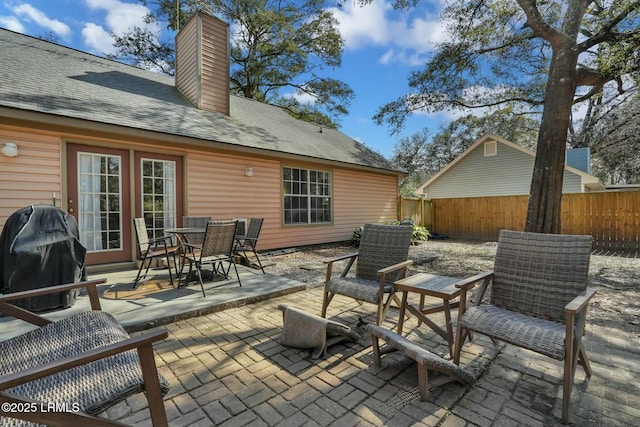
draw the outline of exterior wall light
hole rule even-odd
[[[250,167],[246,167],[244,172],[245,176],[250,177],[252,177],[254,173],[253,169]]]
[[[7,157],[14,157],[18,156],[18,148],[16,144],[14,143],[10,143],[10,142],[5,144],[5,145],[2,149],[2,153]]]

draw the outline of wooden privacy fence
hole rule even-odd
[[[416,198],[401,198],[399,218],[410,217],[430,230],[457,239],[481,240],[490,241],[497,240],[500,229],[524,230],[528,200],[528,196],[503,196],[497,197],[459,198],[427,200]],[[640,251],[640,191],[625,191],[621,192],[608,192],[564,194],[562,201],[562,233],[567,234],[586,234],[594,237],[594,249],[609,251],[623,251],[636,252]]]

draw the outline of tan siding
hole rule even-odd
[[[333,170],[334,224],[295,226],[283,226],[281,222],[281,164],[277,161],[228,155],[190,152],[187,158],[188,196],[188,216],[211,216],[215,219],[248,218],[253,216],[265,218],[259,245],[259,250],[289,247],[346,240],[350,239],[355,228],[367,222],[382,223],[396,219],[397,213],[397,178],[393,176],[344,170]],[[252,167],[255,174],[251,177],[244,176],[245,167]],[[302,166],[327,171],[325,166],[306,164]]]
[[[221,220],[235,218],[263,217],[265,220],[260,238],[260,249],[274,247],[277,236],[280,232],[280,171],[278,162],[263,159],[251,158],[222,154],[207,154],[192,152],[187,157],[188,192],[187,197],[187,214],[194,216],[212,216],[214,220]],[[245,177],[244,172],[246,167],[252,167],[254,172],[253,177]]]
[[[0,154],[0,225],[4,225],[8,217],[16,210],[32,204],[51,204],[54,191],[57,198],[57,206],[60,206],[61,184],[61,146],[59,138],[30,134],[21,133],[0,129],[0,148],[7,142],[13,142],[17,144],[19,151],[18,157],[8,158]]]
[[[201,71],[201,96],[202,108],[207,110],[219,112],[229,115],[229,96],[228,92],[229,82],[229,67],[227,34],[228,28],[227,24],[220,20],[204,15],[202,20]]]
[[[258,249],[272,249],[338,241],[350,239],[354,229],[366,222],[381,223],[396,219],[397,202],[396,177],[369,172],[337,168],[311,163],[283,163],[273,158],[218,152],[206,152],[190,149],[171,152],[175,155],[185,154],[185,187],[184,214],[193,216],[210,215],[216,219],[263,217],[265,220]],[[54,134],[47,136],[0,129],[0,143],[11,141],[17,143],[21,154],[16,158],[10,159],[0,155],[0,226],[16,210],[30,204],[51,203],[52,193],[57,193],[57,205],[66,210],[65,200],[60,200],[63,185],[60,180],[66,179],[66,172],[61,170],[61,135]],[[281,168],[283,164],[333,172],[333,223],[320,225],[282,226]],[[160,147],[121,140],[107,139],[93,142],[99,145],[155,152]],[[65,139],[92,144],[88,138],[78,135],[64,134]],[[245,177],[245,167],[251,167],[254,173],[252,177]],[[159,151],[169,153],[165,148]]]
[[[221,20],[199,13],[180,31],[176,40],[176,84],[179,90],[195,105],[199,108],[229,115],[229,91],[228,25]]]
[[[176,86],[194,105],[198,106],[198,83],[199,65],[197,35],[197,20],[190,20],[186,26],[181,29],[176,38]]]
[[[336,170],[334,177],[335,221],[336,227],[345,232],[345,228],[349,230],[349,238],[354,228],[368,222],[375,223],[382,223],[397,219],[397,177],[393,176],[344,170]]]

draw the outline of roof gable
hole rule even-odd
[[[453,173],[457,170],[457,166],[464,162],[464,160],[472,155],[476,150],[482,150],[485,142],[494,141],[498,144],[497,151],[500,154],[500,144],[504,145],[528,158],[535,160],[535,152],[495,135],[491,134],[485,134],[456,158],[428,180],[416,189],[416,194],[425,193],[427,188],[435,182],[441,179],[448,173]],[[565,164],[565,173],[569,173],[578,176],[582,184],[587,187],[596,189],[600,189],[604,188],[597,177]]]

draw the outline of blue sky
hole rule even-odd
[[[400,133],[392,136],[387,127],[374,124],[372,117],[381,106],[409,92],[407,79],[411,71],[419,69],[425,64],[427,56],[436,43],[443,41],[445,36],[443,25],[437,19],[437,13],[445,0],[428,0],[410,11],[394,11],[390,1],[375,0],[368,6],[357,6],[357,1],[351,0],[335,11],[341,33],[345,41],[342,67],[331,72],[332,76],[340,79],[350,85],[356,95],[348,116],[342,118],[340,130],[387,157],[391,156],[394,143],[401,138],[417,132],[426,127],[435,131],[438,126],[458,116],[446,113],[432,114],[417,114],[409,119]],[[60,44],[91,53],[100,55],[113,52],[112,40],[109,35],[110,30],[118,35],[134,25],[140,25],[147,9],[135,1],[119,0],[0,0],[0,27],[37,37],[49,33],[54,34]]]

